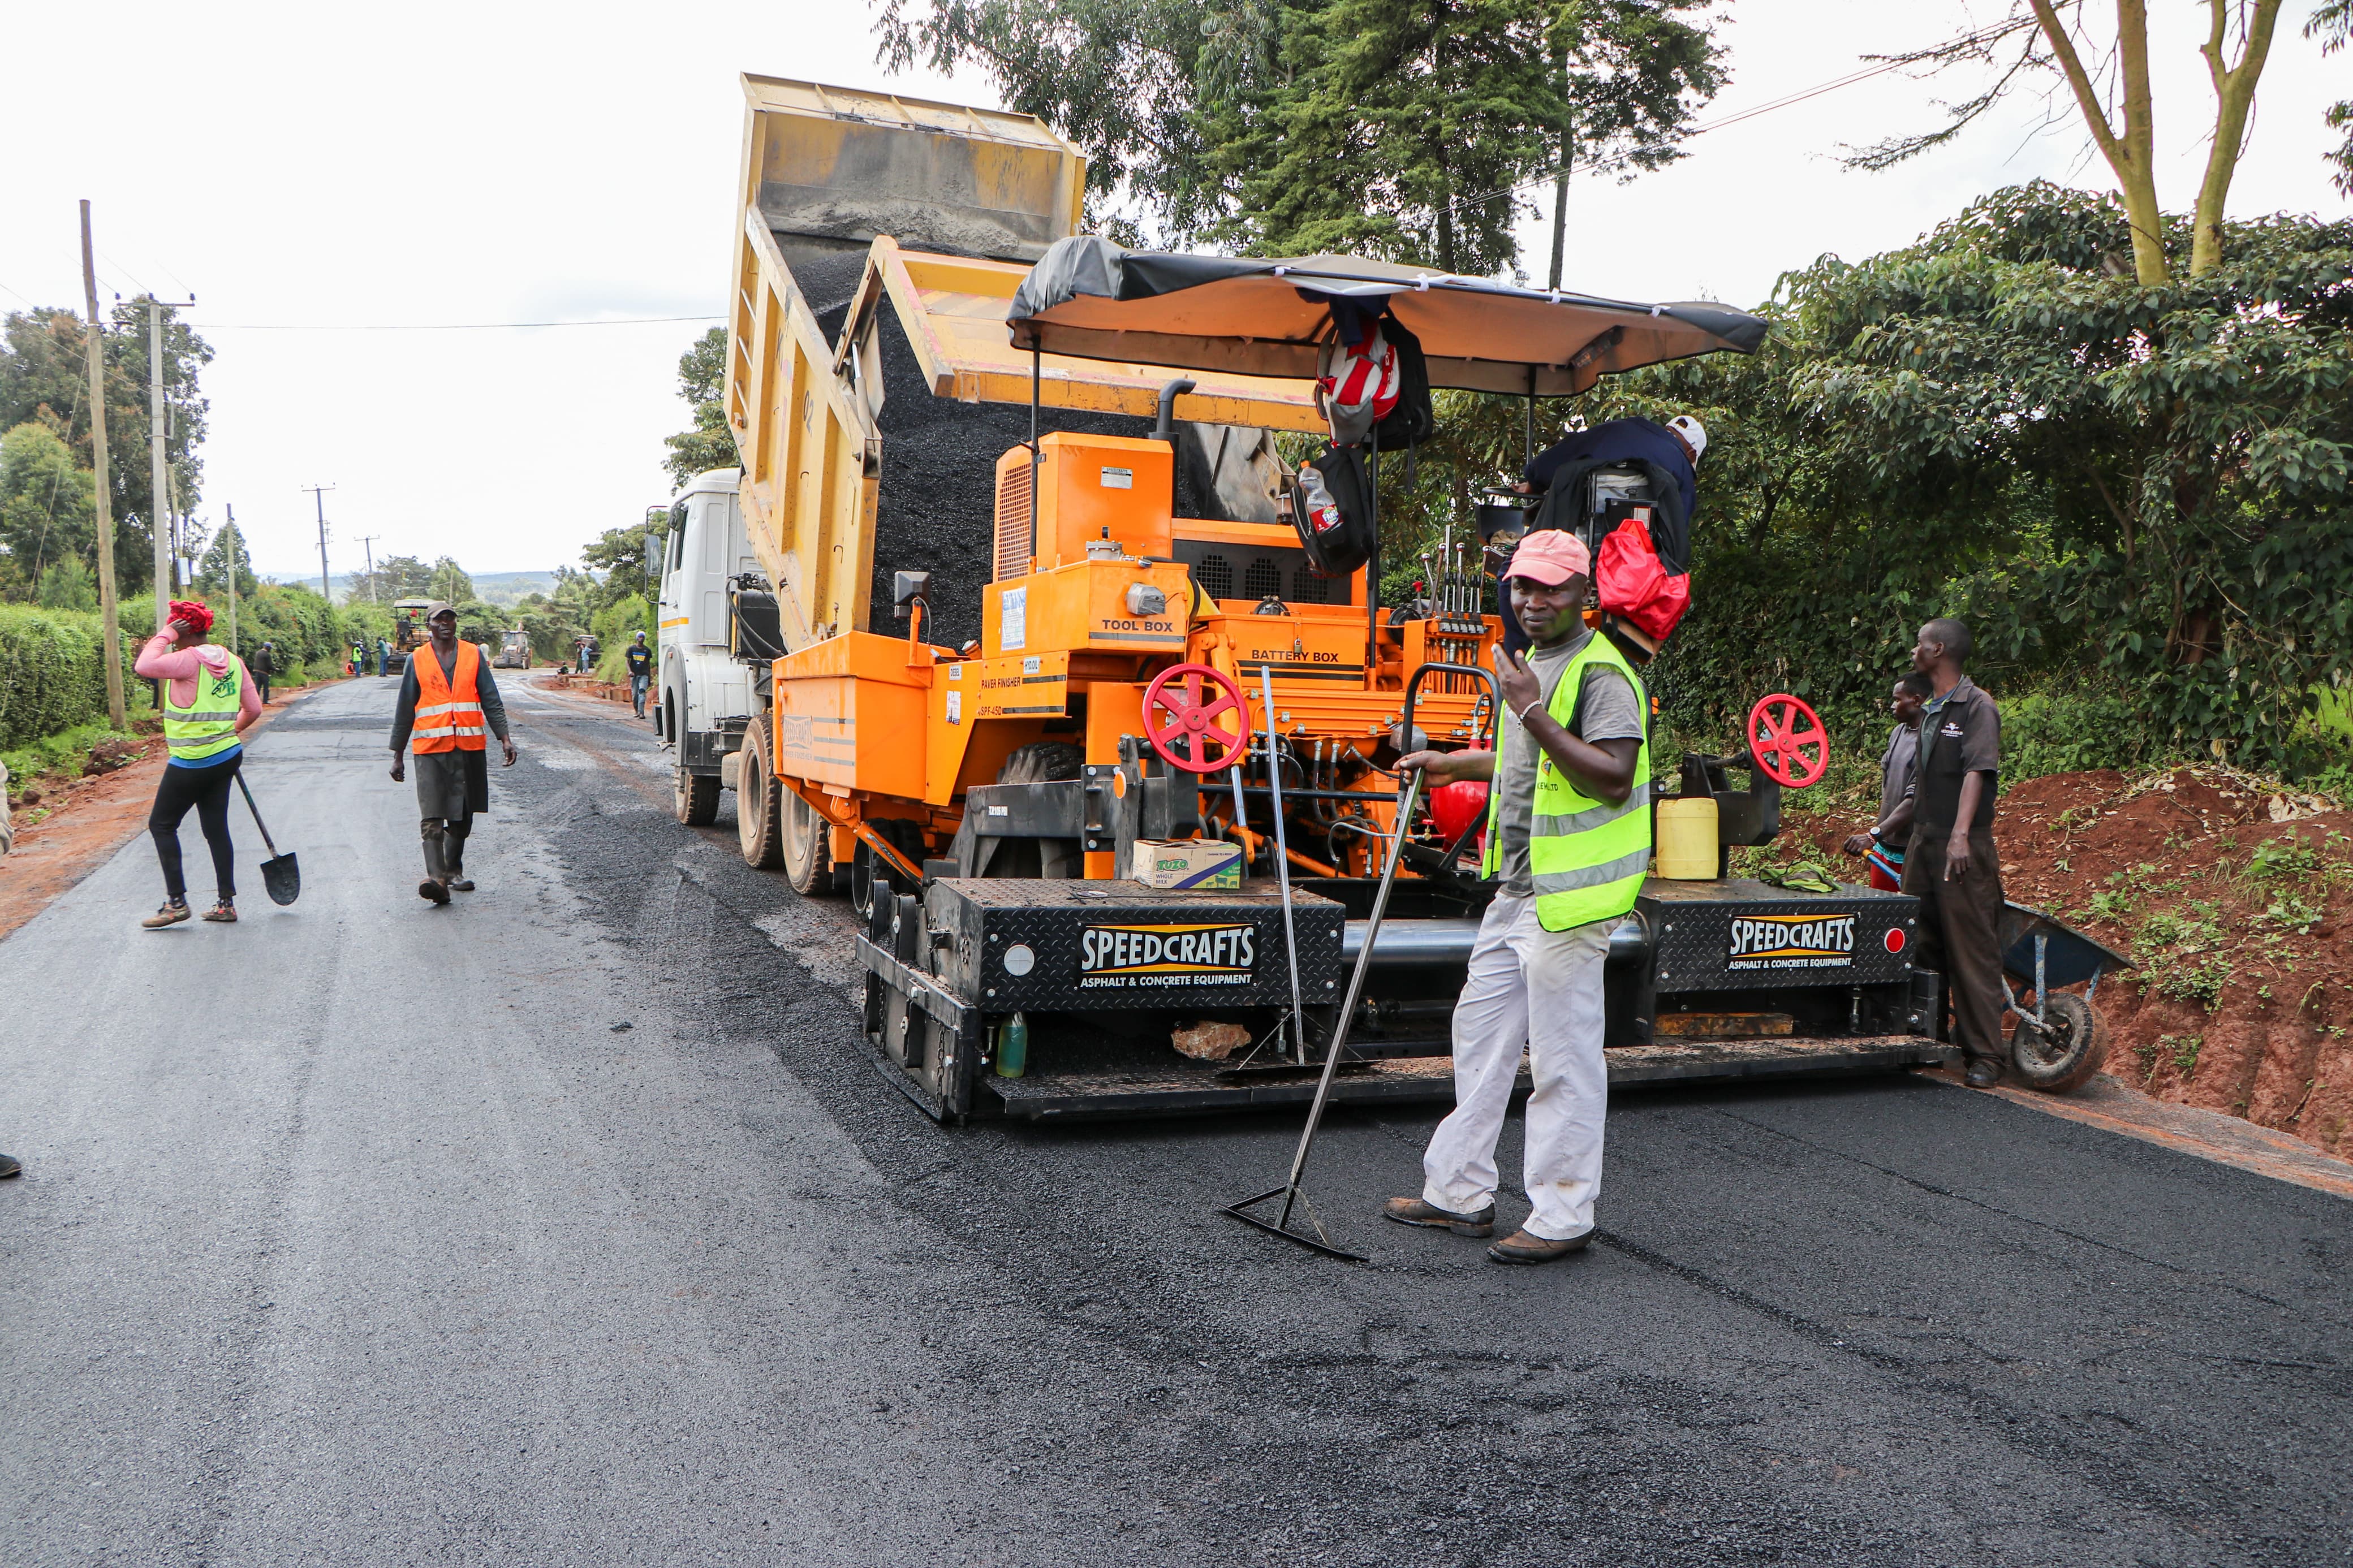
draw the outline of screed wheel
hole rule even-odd
[[[786,793],[773,780],[765,722],[754,721],[747,730],[741,753],[737,808],[740,849],[746,863],[756,868],[772,869],[785,863],[785,848],[779,816],[779,797]]]

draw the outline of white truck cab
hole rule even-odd
[[[755,704],[754,672],[731,647],[730,580],[765,580],[745,536],[737,494],[741,470],[733,468],[702,472],[687,484],[673,501],[662,567],[658,618],[657,725],[672,756],[677,819],[691,826],[708,825],[715,816],[724,760],[738,750]]]

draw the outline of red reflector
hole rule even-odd
[[[1883,940],[1885,948],[1891,954],[1899,953],[1905,949],[1906,940],[1904,931],[1899,928],[1890,928]]]

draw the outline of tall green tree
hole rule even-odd
[[[702,471],[736,466],[740,460],[724,414],[723,396],[728,331],[723,326],[712,326],[682,354],[679,363],[680,395],[692,411],[692,427],[664,438],[669,453],[663,463],[675,486],[682,486]]]
[[[662,514],[651,512],[641,525],[607,530],[582,548],[581,559],[593,575],[583,590],[591,614],[600,613],[629,595],[658,595],[662,542],[668,537],[668,519]],[[649,535],[654,542],[654,553],[649,559],[646,544]]]
[[[2327,0],[2306,24],[2305,36],[2320,39],[2324,55],[2332,56],[2343,50],[2353,38],[2353,0]],[[2331,128],[2347,132],[2345,140],[2325,156],[2335,170],[2331,182],[2340,194],[2353,198],[2353,99],[2334,103],[2326,112],[2326,123]]]
[[[376,559],[373,571],[354,574],[345,597],[345,604],[375,603],[387,606],[398,599],[416,597],[445,597],[434,590],[434,567],[417,556],[394,554]]]
[[[94,552],[96,481],[90,471],[76,463],[72,451],[48,419],[33,418],[17,425],[0,438],[0,589],[18,597],[29,593],[49,569],[63,561],[82,562]]]
[[[148,331],[145,307],[134,301],[114,304],[102,341],[111,514],[121,591],[127,595],[143,590],[152,574],[153,472],[149,449]],[[59,433],[84,468],[93,468],[85,351],[87,325],[77,310],[37,307],[0,321],[0,430],[39,418]],[[202,497],[201,448],[207,428],[208,402],[202,394],[199,374],[214,351],[173,312],[167,311],[164,331],[164,391],[173,411],[165,450],[174,498],[181,509],[192,510]]]
[[[259,580],[251,568],[249,549],[234,521],[227,521],[216,531],[199,561],[195,585],[201,595],[226,595],[230,585],[231,569],[234,564],[237,591],[240,597],[250,597],[259,591]]]
[[[1514,263],[1513,224],[1535,207],[1525,195],[1563,161],[1649,168],[1675,158],[1693,113],[1724,81],[1720,51],[1699,21],[1710,0],[877,0],[877,30],[888,65],[981,68],[1013,109],[1043,117],[1090,153],[1091,221],[1115,230],[1120,215],[1146,223],[1169,243],[1209,241],[1257,255],[1342,248],[1422,260],[1456,272],[1492,273]]]

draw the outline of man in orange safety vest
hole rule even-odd
[[[397,701],[391,741],[393,781],[405,777],[404,749],[414,753],[427,876],[417,888],[420,896],[438,905],[447,905],[452,891],[472,891],[475,884],[464,875],[463,858],[473,816],[488,809],[487,735],[495,734],[502,746],[504,765],[512,766],[517,756],[493,674],[477,646],[458,639],[454,606],[437,601],[426,612],[429,643],[408,659]]]

